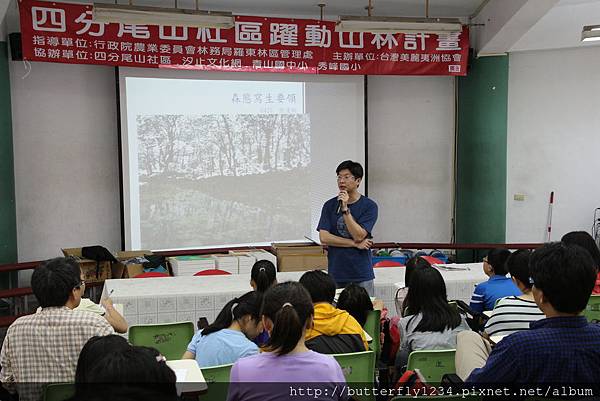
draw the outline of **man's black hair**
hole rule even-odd
[[[64,306],[67,302],[72,290],[79,287],[81,282],[80,273],[80,267],[77,261],[73,258],[68,258],[60,257],[45,261],[35,269],[31,278],[31,286],[34,294],[39,304],[42,308]]]
[[[530,271],[534,286],[542,291],[544,296],[557,312],[577,314],[585,309],[596,281],[596,270],[591,256],[586,250],[579,246],[557,242],[546,244],[533,252],[530,262]]]
[[[336,169],[336,174],[338,174],[343,170],[349,170],[352,175],[357,179],[362,179],[362,178],[364,174],[363,168],[360,163],[349,160],[346,160],[339,164],[337,168]]]
[[[332,303],[335,297],[336,285],[333,279],[326,273],[320,270],[307,271],[302,275],[299,281],[302,286],[307,290],[311,297],[313,303],[325,302]]]

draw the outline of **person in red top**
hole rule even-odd
[[[561,240],[562,243],[567,244],[577,245],[587,250],[591,254],[594,265],[598,273],[596,278],[595,285],[592,291],[593,296],[600,294],[600,251],[596,243],[590,234],[584,231],[573,231],[564,235]]]

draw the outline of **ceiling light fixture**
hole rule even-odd
[[[372,0],[370,0],[367,8],[368,16],[340,16],[336,25],[335,30],[339,32],[359,32],[382,33],[425,33],[438,34],[456,32],[462,32],[462,24],[460,20],[456,18],[429,18],[429,1],[426,0],[426,17],[375,17],[371,15],[373,7]]]
[[[211,11],[198,10],[174,8],[145,7],[141,6],[100,3],[94,3],[92,17],[95,22],[115,23],[119,23],[135,25],[152,25],[207,28],[220,28],[227,29],[234,27],[234,17],[231,12]]]
[[[587,42],[600,41],[600,25],[589,25],[583,27],[581,39],[582,42]]]

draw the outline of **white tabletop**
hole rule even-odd
[[[199,317],[206,317],[211,323],[223,306],[231,299],[252,290],[249,275],[221,275],[217,276],[191,276],[177,277],[106,280],[102,296],[111,293],[112,302],[124,304],[124,314],[129,324],[142,324],[165,323],[180,321],[197,321]],[[446,271],[439,269],[446,283],[448,299],[459,299],[468,301],[473,291],[474,285],[487,279],[483,272],[481,263],[455,266],[467,268],[467,270]],[[383,301],[392,314],[395,309],[393,306],[396,289],[403,286],[405,268],[401,267],[375,268],[375,297]],[[277,277],[278,282],[297,281],[304,272],[278,272]]]
[[[207,390],[208,387],[202,373],[195,359],[184,359],[182,360],[174,360],[166,361],[166,364],[176,373],[177,381],[176,385],[178,394],[192,392],[199,392]]]

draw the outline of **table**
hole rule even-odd
[[[118,279],[105,281],[102,296],[104,297],[112,291],[111,297],[113,302],[124,305],[124,315],[129,325],[144,324],[169,323],[179,321],[188,321],[197,322],[200,317],[205,317],[211,323],[224,305],[230,300],[252,290],[249,283],[250,277],[243,275],[229,275],[227,276],[194,276],[138,279]],[[468,270],[448,271],[440,270],[447,287],[448,299],[459,299],[468,302],[471,296],[474,285],[487,279],[482,268],[482,263],[453,265],[467,268]],[[395,315],[394,299],[397,288],[403,286],[405,267],[375,268],[375,297],[383,301],[391,315]],[[278,272],[277,277],[278,282],[298,280],[304,272]]]

